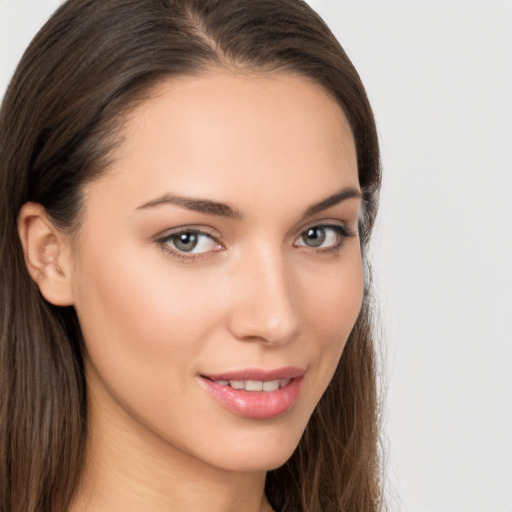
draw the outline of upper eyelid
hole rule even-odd
[[[299,235],[303,233],[309,229],[316,227],[331,228],[338,228],[346,230],[348,232],[353,232],[357,230],[351,228],[350,223],[345,221],[332,219],[323,219],[321,220],[313,221],[300,228]]]
[[[335,231],[339,236],[346,238],[357,236],[357,231],[351,228],[345,224],[333,223],[314,223],[301,230],[299,235],[296,239],[300,238],[302,234],[303,234],[310,229],[314,228],[331,229]]]
[[[196,234],[208,237],[218,248],[219,246],[225,249],[225,245],[218,238],[204,230],[196,227],[195,228],[185,226],[177,228],[162,231],[160,235],[153,237],[154,242],[164,251],[168,254],[183,261],[187,260],[192,261],[206,258],[210,255],[217,251],[213,249],[200,253],[180,251],[177,247],[175,247],[172,239],[182,233],[192,232]]]
[[[185,225],[174,228],[169,228],[161,231],[152,237],[156,240],[161,240],[175,236],[181,233],[192,232],[203,235],[208,236],[217,241],[220,239],[220,235],[215,229],[204,226],[192,225]]]
[[[219,247],[224,248],[224,245],[215,237],[202,229],[196,228],[190,228],[186,226],[163,231],[161,236],[154,237],[155,242],[160,248],[162,250],[173,258],[184,263],[193,263],[191,262],[207,259],[213,255]],[[186,233],[188,232],[192,232],[198,235],[202,235],[208,237],[213,243],[217,245],[217,249],[213,249],[202,252],[190,252],[182,251],[176,247],[173,247],[174,244],[172,239],[182,233]]]

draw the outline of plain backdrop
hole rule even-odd
[[[508,0],[351,0],[310,0],[313,5],[333,29],[362,76],[375,111],[382,144],[384,181],[379,222],[372,250],[374,270],[381,313],[381,334],[387,366],[385,371],[388,492],[391,512],[512,512],[512,71],[512,2]],[[0,0],[0,97],[28,41],[58,4],[59,0]]]

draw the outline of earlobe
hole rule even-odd
[[[18,231],[21,241],[28,271],[33,280],[37,283],[41,293],[48,302],[58,306],[68,306],[73,304],[73,297],[71,281],[71,264],[68,238],[51,222],[44,207],[37,203],[28,202],[23,206],[18,217]]]

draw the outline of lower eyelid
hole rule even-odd
[[[162,251],[164,252],[170,257],[182,263],[191,263],[212,257],[215,253],[224,249],[224,247],[214,235],[201,229],[186,226],[166,233],[162,236],[160,236],[155,241]],[[204,243],[211,244],[211,248],[201,252],[194,252],[195,247],[190,251],[184,251],[179,249],[175,244],[176,239],[179,235],[188,233],[194,234],[200,237],[205,237],[209,240]]]
[[[312,225],[302,232],[297,240],[300,240],[304,234],[309,230],[315,228],[320,228],[325,230],[329,230],[333,231],[337,240],[333,243],[325,247],[319,247],[315,248],[304,244],[296,244],[300,247],[304,247],[316,251],[335,249],[341,246],[347,239],[358,235],[353,231],[345,226],[330,224],[318,224],[316,225]]]

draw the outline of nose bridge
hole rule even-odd
[[[250,255],[243,256],[238,263],[234,278],[236,292],[233,297],[233,308],[231,314],[231,329],[234,335],[240,339],[254,340],[258,339],[271,344],[282,344],[292,339],[299,329],[299,320],[292,294],[292,272],[288,266],[282,250],[278,247],[265,247],[260,245],[257,250],[250,251]]]

